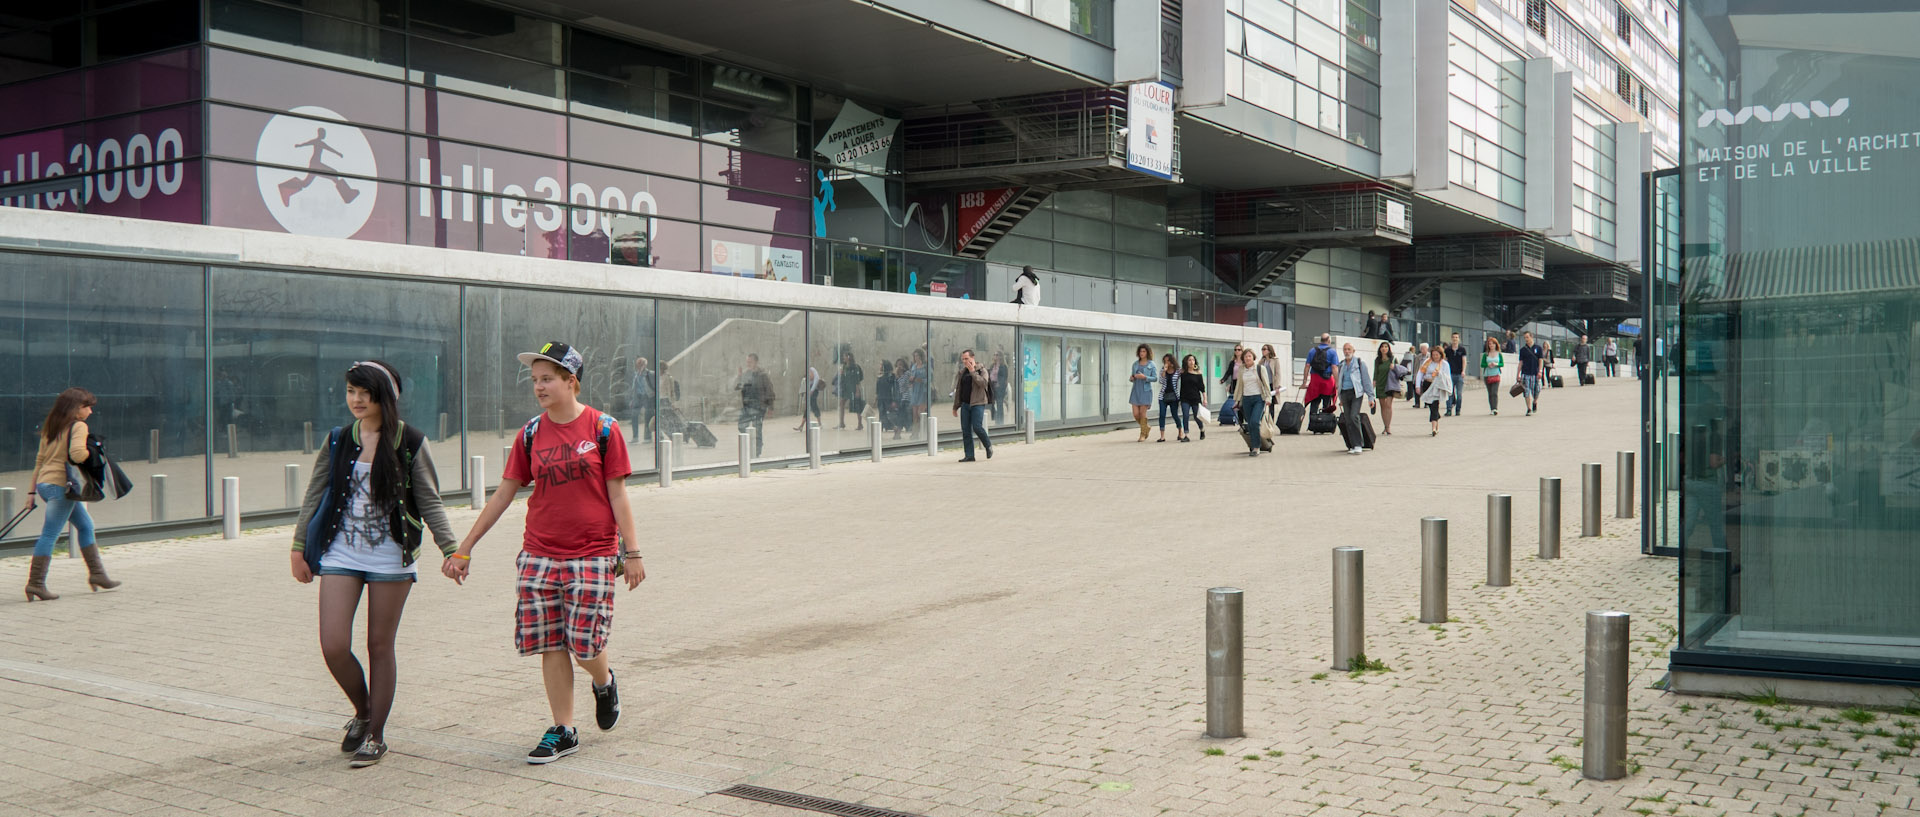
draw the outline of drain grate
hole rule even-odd
[[[748,785],[737,785],[714,793],[734,797],[846,817],[922,817],[917,815],[858,804]]]

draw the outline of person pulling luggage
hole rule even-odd
[[[1363,417],[1359,412],[1360,398],[1365,396],[1371,410],[1377,410],[1378,400],[1372,372],[1366,361],[1356,357],[1353,345],[1347,342],[1342,349],[1342,359],[1336,379],[1340,394],[1342,408],[1341,423],[1343,440],[1348,447],[1348,453],[1354,455],[1362,454],[1367,445],[1366,438],[1372,435],[1365,433],[1371,429],[1362,427]]]

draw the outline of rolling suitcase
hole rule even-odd
[[[1343,443],[1343,448],[1350,449],[1363,447],[1364,438],[1360,424],[1357,421],[1353,423],[1339,423],[1339,429]]]
[[[1334,414],[1327,412],[1316,412],[1309,414],[1308,429],[1314,435],[1334,433],[1338,424],[1337,419]]]
[[[32,507],[27,507],[18,512],[12,519],[8,520],[3,528],[0,528],[0,539],[4,539],[9,534],[20,524],[31,511]]]
[[[712,448],[717,446],[717,440],[715,436],[707,427],[704,422],[685,422],[687,439],[693,442],[697,447],[706,448]]]
[[[1287,402],[1282,405],[1278,413],[1277,424],[1280,434],[1296,435],[1300,433],[1305,418],[1306,410],[1302,403],[1294,402]]]
[[[1582,377],[1582,385],[1593,385],[1596,383],[1594,374],[1589,373]]]
[[[1377,439],[1370,415],[1359,415],[1359,421],[1361,425],[1363,439],[1361,447],[1365,450],[1373,450]]]
[[[1551,388],[1560,388],[1564,387],[1564,382],[1562,376],[1556,374],[1549,377],[1549,384]]]
[[[1223,400],[1217,413],[1217,421],[1219,425],[1238,425],[1238,414],[1236,410],[1236,401],[1232,398]]]

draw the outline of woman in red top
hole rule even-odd
[[[530,370],[535,396],[544,413],[527,424],[509,456],[502,481],[442,571],[460,584],[469,575],[472,549],[510,506],[519,487],[533,483],[518,566],[515,643],[520,655],[541,655],[544,684],[554,723],[527,757],[528,763],[545,764],[578,750],[577,733],[573,725],[575,663],[591,675],[599,729],[608,730],[619,722],[619,694],[605,650],[612,619],[614,580],[623,573],[630,591],[645,578],[624,482],[631,470],[619,423],[578,401],[583,356],[562,342],[517,356]]]

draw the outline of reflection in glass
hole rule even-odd
[[[994,398],[987,410],[988,429],[1018,425],[1021,421],[1015,407],[1020,386],[1020,366],[1016,353],[1015,329],[1011,326],[935,321],[931,325],[930,347],[934,353],[933,381],[942,385],[949,394],[958,380],[960,352],[971,349],[994,383]],[[941,399],[943,429],[954,430],[959,428],[952,416],[952,397]]]
[[[1056,424],[1062,420],[1061,401],[1063,376],[1061,354],[1061,337],[1056,335],[1022,332],[1020,338],[1021,347],[1020,400],[1021,417],[1027,411],[1033,411],[1037,423]]]
[[[468,287],[465,295],[466,347],[471,355],[466,370],[469,449],[487,457],[488,484],[497,484],[504,460],[496,461],[524,424],[541,413],[533,396],[527,368],[518,362],[517,355],[550,341],[566,342],[584,356],[581,402],[619,418],[635,472],[654,468],[654,447],[644,438],[634,438],[635,423],[653,419],[642,416],[647,407],[633,399],[637,358],[649,358],[649,368],[661,373],[654,361],[654,301],[602,294],[587,299],[568,293]]]
[[[717,443],[713,448],[687,446],[684,462],[688,465],[716,465],[738,462],[738,434],[748,432],[757,435],[757,459],[805,456],[804,434],[794,429],[799,423],[806,372],[806,313],[799,310],[662,300],[659,307],[659,357],[680,390],[679,419],[703,429],[695,435],[712,434]]]
[[[1100,418],[1102,412],[1102,387],[1104,368],[1102,358],[1102,340],[1096,336],[1070,336],[1064,339],[1063,363],[1065,372],[1063,401],[1064,419],[1071,421]]]
[[[906,439],[917,423],[917,415],[909,419],[913,395],[907,388],[914,384],[911,375],[904,377],[894,372],[902,362],[911,373],[913,356],[925,348],[927,341],[927,321],[819,312],[810,315],[808,333],[809,365],[816,370],[821,381],[818,395],[824,450],[867,450],[868,435],[861,427],[867,418],[878,418],[886,441]]]
[[[443,492],[460,487],[463,481],[458,411],[459,333],[458,290],[457,286],[219,268],[212,271],[214,475],[241,477],[243,510],[292,508],[280,487],[283,465],[296,464],[309,476],[313,456],[306,454],[306,425],[311,422],[316,447],[323,442],[329,430],[352,420],[345,410],[344,374],[354,361],[375,358],[394,364],[404,381],[401,405],[405,421],[424,432],[431,443]]]
[[[0,485],[27,490],[41,426],[55,394],[73,385],[87,389],[99,400],[89,428],[102,437],[136,486],[136,497],[92,504],[89,508],[98,526],[109,527],[150,521],[149,475],[168,474],[166,515],[176,520],[207,515],[206,498],[203,273],[202,267],[0,252],[0,347],[12,350],[0,363]],[[10,535],[37,536],[41,521],[37,512]],[[24,507],[24,494],[15,497],[16,507]],[[150,449],[156,435],[160,448]]]

